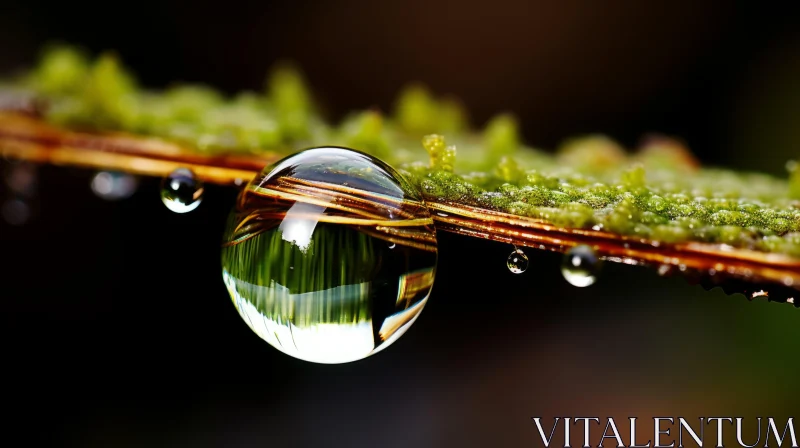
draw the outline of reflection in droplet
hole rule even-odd
[[[524,252],[520,249],[517,248],[508,256],[507,261],[507,266],[510,271],[515,274],[520,274],[526,271],[529,263],[528,258]]]
[[[586,287],[595,283],[597,276],[602,265],[602,262],[591,248],[585,245],[580,245],[572,248],[565,254],[562,266],[562,273],[565,279],[571,284],[577,287]]]
[[[279,350],[296,358],[319,363],[341,363],[359,360],[378,352],[392,343],[410,327],[426,304],[434,279],[437,254],[435,232],[432,219],[417,190],[392,168],[372,157],[342,148],[315,148],[293,155],[265,169],[257,179],[242,190],[228,223],[222,249],[222,275],[233,302],[243,320],[260,337]]]
[[[203,182],[196,178],[194,174],[191,170],[184,168],[178,168],[162,181],[161,188],[161,199],[167,208],[176,213],[185,213],[190,212],[197,208],[201,203],[204,190]]]
[[[11,225],[18,226],[25,224],[29,219],[31,215],[31,211],[29,205],[24,201],[20,199],[11,199],[4,202],[0,211],[2,214],[4,220]]]
[[[125,199],[133,195],[138,185],[137,179],[132,175],[125,173],[106,171],[99,171],[92,179],[90,185],[93,192],[100,198],[110,201]]]

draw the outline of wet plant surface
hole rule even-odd
[[[4,271],[2,329],[6,372],[16,388],[5,396],[30,439],[49,438],[82,446],[145,444],[166,446],[188,441],[196,445],[287,443],[316,446],[330,442],[328,433],[358,423],[347,444],[366,445],[396,430],[396,422],[375,411],[376,403],[388,403],[407,417],[402,441],[388,442],[388,446],[403,446],[413,439],[427,447],[455,441],[467,446],[536,443],[539,437],[529,418],[535,415],[556,415],[577,407],[623,420],[632,412],[687,416],[743,406],[748,411],[777,417],[794,412],[799,365],[792,353],[800,331],[794,310],[692,285],[679,277],[659,277],[657,271],[607,262],[595,285],[577,289],[561,277],[562,254],[528,249],[529,267],[523,274],[511,274],[505,263],[514,246],[446,233],[438,235],[440,255],[436,283],[426,308],[409,331],[388,349],[359,362],[331,367],[292,359],[264,343],[241,321],[219,276],[219,243],[235,190],[208,185],[204,202],[190,214],[174,214],[159,202],[160,181],[144,178],[136,196],[113,203],[94,197],[88,186],[93,172],[43,166],[39,198],[42,214],[23,228],[0,223],[5,258],[16,261]],[[55,212],[65,193],[73,198],[70,215]],[[54,419],[46,431],[32,431],[33,417]],[[48,252],[30,250],[34,235]],[[51,268],[45,282],[41,280],[44,259]]]

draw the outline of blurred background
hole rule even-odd
[[[97,198],[88,187],[94,172],[42,166],[30,187],[34,208],[25,223],[1,222],[0,323],[2,342],[3,400],[15,417],[1,424],[47,446],[513,446],[541,446],[532,416],[612,416],[623,422],[631,415],[649,422],[653,416],[788,416],[798,409],[800,313],[792,307],[706,290],[638,267],[607,265],[596,286],[574,289],[559,275],[560,256],[526,249],[532,264],[524,275],[512,275],[504,264],[512,247],[441,233],[439,269],[430,302],[411,330],[389,349],[357,363],[330,366],[305,363],[282,354],[255,336],[236,314],[221,280],[218,242],[236,191],[210,186],[199,209],[183,216],[169,212],[159,200],[159,179],[142,179],[136,195],[113,203]],[[407,0],[403,2],[225,2],[169,0],[90,6],[77,2],[7,1],[0,9],[0,73],[11,73],[34,63],[43,44],[56,41],[78,44],[94,52],[115,49],[144,85],[158,88],[175,81],[203,82],[229,92],[261,88],[266,70],[280,59],[297,61],[332,119],[368,106],[390,111],[397,92],[410,81],[422,81],[436,93],[460,97],[478,128],[497,112],[516,113],[529,144],[550,149],[569,136],[602,132],[630,147],[649,132],[681,137],[704,163],[786,176],[785,161],[798,157],[800,102],[800,16],[794,7],[752,2],[564,2]],[[13,172],[11,162],[0,161],[3,175]]]

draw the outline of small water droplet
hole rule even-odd
[[[389,249],[394,249],[396,246],[396,244],[392,242],[391,241],[388,245]]]
[[[795,303],[795,299],[792,297],[790,297],[786,299],[787,303],[793,304]]]
[[[673,269],[671,265],[665,264],[661,264],[658,269],[658,274],[661,276],[665,276],[671,273],[672,269]]]
[[[515,274],[519,274],[523,273],[527,270],[529,262],[528,258],[524,252],[520,249],[517,248],[508,256],[507,261],[507,266],[510,271]]]
[[[111,201],[121,200],[132,196],[136,190],[138,183],[137,179],[133,176],[126,173],[107,171],[99,171],[92,179],[90,185],[92,190],[99,198]]]
[[[176,213],[187,213],[197,208],[201,203],[204,190],[203,182],[196,178],[194,174],[191,170],[184,168],[178,168],[162,181],[161,188],[161,197],[162,201],[168,209]]]
[[[10,224],[16,226],[20,226],[26,223],[29,219],[31,215],[31,211],[30,208],[26,202],[20,199],[11,199],[4,202],[0,211],[5,221]]]
[[[572,248],[565,254],[562,265],[562,274],[567,281],[574,286],[579,287],[586,287],[595,283],[600,269],[602,265],[602,261],[590,247],[585,245],[580,245]]]
[[[758,290],[760,291],[753,292],[750,298],[750,300],[757,298],[762,297],[768,298],[769,296],[768,292],[764,290]]]

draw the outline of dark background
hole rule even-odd
[[[524,275],[511,275],[504,265],[510,246],[441,234],[439,270],[431,300],[415,326],[388,350],[360,362],[335,366],[314,365],[286,357],[256,337],[239,318],[220,279],[219,246],[223,223],[236,191],[210,186],[202,205],[189,215],[172,214],[158,201],[158,179],[144,179],[136,196],[116,203],[95,198],[88,187],[92,172],[41,166],[32,219],[22,227],[0,222],[0,321],[4,402],[15,417],[4,422],[5,429],[50,446],[541,446],[530,416],[587,416],[770,416],[791,415],[798,407],[800,313],[786,305],[752,302],[634,267],[607,265],[598,284],[584,290],[569,286],[559,275],[560,256],[527,249],[532,264]],[[793,8],[760,2],[564,2],[545,4],[518,1],[266,2],[151,1],[96,5],[13,0],[0,6],[0,69],[8,73],[33,64],[42,45],[57,39],[94,50],[116,49],[145,85],[159,87],[177,80],[207,83],[229,92],[261,88],[266,70],[278,60],[292,59],[301,66],[332,119],[352,109],[375,106],[389,112],[396,92],[409,81],[423,81],[437,93],[461,97],[478,127],[496,112],[511,111],[519,116],[527,142],[550,149],[569,136],[602,131],[630,147],[649,131],[682,137],[704,163],[785,174],[785,161],[798,155],[800,96],[800,17]],[[0,161],[3,173],[13,168],[9,162]]]

